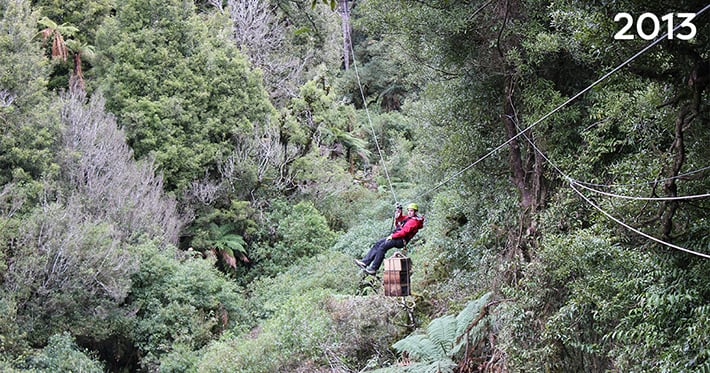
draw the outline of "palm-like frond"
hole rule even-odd
[[[84,81],[82,69],[82,56],[86,57],[90,60],[94,57],[95,53],[94,47],[92,45],[86,44],[74,39],[68,39],[65,43],[69,51],[73,53],[74,59],[74,66],[72,74],[70,78],[70,89],[84,91]]]
[[[413,334],[395,343],[392,347],[401,352],[406,352],[413,358],[420,361],[429,362],[436,360],[441,357],[441,348],[435,344],[433,342],[426,334]]]
[[[481,322],[484,318],[481,313],[491,297],[492,293],[486,293],[481,297],[468,303],[467,307],[456,316],[448,315],[432,320],[426,330],[426,334],[413,334],[395,343],[392,347],[402,353],[406,352],[413,358],[419,362],[416,366],[416,370],[410,371],[425,372],[445,372],[452,371],[456,367],[452,359],[466,343],[466,336],[469,344],[475,344],[485,336],[486,322]],[[415,366],[410,366],[411,370]]]
[[[52,43],[51,54],[52,58],[59,58],[66,61],[68,54],[68,48],[64,38],[71,36],[79,31],[79,29],[70,24],[66,23],[60,25],[46,17],[44,17],[37,22],[46,28],[39,32],[45,42],[51,37],[52,39]]]
[[[434,344],[440,348],[440,354],[436,357],[439,359],[446,357],[452,349],[457,337],[456,330],[457,332],[457,321],[455,316],[448,315],[433,320],[427,328],[427,334],[429,338]]]
[[[470,325],[480,316],[483,309],[490,300],[492,293],[488,292],[477,299],[469,302],[465,308],[456,317],[457,328],[456,333],[458,342],[452,350],[452,355],[458,353],[459,350],[467,344],[475,344],[481,339],[485,337],[486,328],[486,324],[482,318],[474,325]]]
[[[233,228],[230,224],[219,226],[213,223],[210,226],[210,244],[220,252],[221,256],[230,267],[236,268],[236,259],[237,255],[242,262],[249,262],[247,255],[246,244],[242,236],[231,232]]]

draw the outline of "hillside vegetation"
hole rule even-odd
[[[663,1],[416,0],[0,0],[0,372],[710,372],[710,101],[710,10],[702,0]],[[411,297],[385,297],[379,277],[367,276],[352,262],[390,232],[395,204],[418,203],[426,224],[406,250],[413,263]],[[620,39],[624,11],[634,23]]]

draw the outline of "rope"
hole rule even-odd
[[[544,155],[525,133],[563,108],[630,63],[666,38],[668,34],[677,31],[683,24],[679,24],[673,30],[666,33],[652,42],[635,54],[623,62],[579,92],[543,116],[521,131],[518,125],[519,132],[512,137],[467,166],[418,196],[422,198],[441,187],[492,155],[518,138],[522,135],[542,157],[561,175],[570,182],[570,187],[585,201],[613,221],[629,230],[655,242],[662,244],[671,248],[708,259],[710,259],[710,255],[687,249],[659,239],[649,235],[637,229],[632,227],[608,213],[579,191],[575,186],[577,186],[603,194],[621,198],[625,198],[649,200],[673,200],[697,198],[704,198],[710,196],[709,194],[691,196],[655,198],[627,197],[599,191],[583,185],[567,175]],[[350,48],[358,84],[370,127],[394,200],[398,203],[384,160],[370,116],[361,82],[350,35],[350,29],[346,30],[350,40]],[[696,17],[710,8],[710,3],[696,13]],[[510,117],[517,126],[517,121]]]
[[[648,197],[628,196],[611,193],[592,188],[589,186],[571,177],[564,172],[541,151],[527,135],[523,134],[524,138],[543,159],[549,164],[565,179],[572,184],[599,194],[622,199],[650,201],[672,201],[681,200],[698,199],[710,197],[710,193],[694,195],[667,197]],[[508,116],[515,124],[520,132],[520,127],[517,120],[514,117]],[[672,178],[667,178],[667,180],[674,179]]]
[[[393,187],[387,167],[385,163],[382,151],[379,144],[369,111],[366,99],[360,77],[354,50],[352,44],[352,38],[350,34],[350,29],[346,27],[346,32],[348,37],[351,54],[356,78],[366,114],[369,125],[380,159],[392,196],[396,204],[400,204],[398,200]]]

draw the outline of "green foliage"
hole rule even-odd
[[[0,361],[4,358],[12,358],[22,362],[24,356],[29,352],[30,347],[26,338],[28,334],[22,330],[20,325],[16,322],[17,318],[17,305],[12,295],[3,293],[0,299]]]
[[[277,232],[283,236],[283,240],[278,243],[283,244],[283,248],[289,251],[289,256],[296,258],[312,256],[330,247],[335,237],[335,233],[330,230],[325,219],[319,212],[311,202],[300,202],[291,208],[287,215],[278,223]]]
[[[335,240],[335,234],[328,226],[326,219],[315,207],[312,202],[303,201],[293,206],[279,205],[272,214],[276,237],[274,246],[262,246],[255,249],[253,259],[261,275],[270,276],[280,272],[291,265],[297,263],[302,259],[314,256],[329,248]]]
[[[225,335],[218,341],[205,348],[199,367],[200,371],[218,371],[227,363],[233,370],[248,372],[296,371],[313,371],[313,364],[309,369],[308,361],[317,366],[325,366],[324,357],[334,357],[338,360],[330,362],[345,369],[361,368],[366,360],[372,359],[373,364],[393,359],[386,351],[393,338],[403,333],[404,327],[399,325],[405,316],[396,301],[383,297],[356,297],[339,294],[352,294],[357,284],[359,269],[351,263],[351,258],[335,252],[328,252],[307,260],[272,278],[261,278],[250,285],[252,309],[262,321],[248,333],[240,336]]]
[[[351,227],[347,232],[340,236],[337,242],[334,246],[334,250],[339,251],[351,257],[362,257],[377,240],[388,235],[392,223],[391,219],[375,221],[371,221]]]
[[[646,41],[608,42],[619,26],[612,16],[619,12],[668,14],[668,3],[660,0],[596,2],[527,0],[508,4],[485,1],[361,1],[352,9],[356,70],[336,72],[342,53],[337,2],[274,0],[264,3],[273,44],[245,43],[236,36],[248,35],[226,6],[245,2],[0,0],[0,371],[121,371],[360,371],[389,365],[381,371],[459,371],[480,369],[518,371],[710,371],[710,269],[707,262],[651,243],[619,228],[568,190],[566,176],[610,186],[603,190],[631,196],[707,194],[707,53],[709,23],[696,19],[696,39],[664,41],[527,133],[535,147],[522,138],[467,167],[639,50]],[[390,181],[400,200],[420,199],[428,225],[409,248],[414,264],[415,320],[429,326],[403,339],[412,320],[396,298],[352,295],[377,279],[360,280],[352,261],[390,228]],[[600,195],[592,197],[602,208],[635,227],[697,251],[708,252],[708,199],[657,202],[625,200]],[[65,86],[72,62],[50,63],[38,29],[60,41],[58,30],[74,52],[96,44],[96,59],[85,64],[91,101],[80,95],[53,95],[50,90]],[[221,250],[235,269],[172,247],[181,237],[181,247]],[[473,324],[494,293],[505,296],[492,314]],[[401,368],[391,346],[406,352],[415,363]],[[697,10],[698,1],[678,0],[676,9]],[[187,231],[178,210],[195,219]],[[534,194],[534,205],[521,203],[527,191]],[[511,167],[518,148],[521,170]],[[282,110],[277,119],[269,99]],[[471,291],[486,296],[470,302]],[[237,258],[252,262],[236,266]]]
[[[511,327],[502,333],[507,341],[518,341],[505,348],[510,355],[509,365],[518,369],[529,369],[535,366],[545,366],[553,370],[569,368],[576,370],[591,367],[606,369],[609,365],[607,354],[611,346],[606,342],[606,336],[616,330],[618,320],[626,314],[634,302],[633,296],[644,287],[648,280],[646,273],[638,271],[648,262],[648,256],[616,244],[612,238],[594,229],[574,230],[574,235],[547,235],[541,247],[540,260],[527,266],[525,279],[517,289],[508,289],[510,296],[519,298],[517,305],[506,311],[504,323]],[[544,319],[544,329],[537,333],[532,333],[533,324]]]
[[[190,360],[188,351],[197,351],[229,328],[244,328],[244,306],[241,301],[240,293],[235,285],[213,267],[212,261],[199,259],[187,258],[183,261],[175,259],[177,254],[174,248],[160,248],[153,245],[144,245],[138,248],[140,256],[140,271],[133,276],[133,287],[125,306],[137,314],[128,332],[135,345],[145,356],[141,363],[147,368],[159,366],[164,357],[174,364],[182,361],[176,357],[185,355]]]
[[[320,193],[325,194],[332,191],[322,184],[309,185],[322,180],[337,181],[333,179],[344,179],[343,170],[347,167],[352,175],[356,164],[366,164],[370,156],[364,136],[368,134],[358,128],[357,120],[354,109],[348,105],[337,103],[335,94],[317,80],[310,80],[300,88],[298,97],[291,99],[287,110],[283,115],[280,136],[282,144],[287,152],[311,158],[296,159],[291,173],[292,183],[300,185],[306,194],[315,194],[312,198],[318,202],[324,198]],[[335,183],[338,190],[348,187],[343,182]],[[345,167],[334,161],[341,158],[349,164]]]
[[[59,330],[70,330],[75,333],[85,333],[100,335],[108,331],[100,324],[108,318],[118,305],[125,298],[130,286],[130,276],[135,269],[134,258],[120,241],[111,225],[95,221],[83,214],[76,205],[63,206],[55,203],[36,208],[18,227],[12,238],[14,250],[12,264],[3,276],[3,289],[14,292],[16,301],[22,310],[17,316],[24,329],[31,331],[29,338],[38,344]],[[98,309],[104,310],[88,321],[84,318],[86,314],[92,314]]]
[[[198,365],[201,355],[201,353],[197,351],[193,351],[191,347],[178,343],[177,343],[172,346],[172,351],[161,357],[160,366],[160,372],[171,373],[189,372],[194,371]]]
[[[255,332],[258,332],[258,338],[234,338],[234,336],[226,335],[219,340],[211,344],[202,350],[201,359],[197,366],[197,371],[202,372],[223,372],[226,366],[244,373],[264,373],[277,371],[280,364],[282,353],[277,347],[277,335],[256,329]]]
[[[236,260],[238,256],[242,261],[247,261],[246,254],[247,254],[246,243],[241,235],[234,233],[234,229],[233,225],[227,225],[219,226],[213,223],[210,226],[207,238],[202,240],[199,239],[193,240],[193,244],[199,247],[202,247],[208,250],[212,249],[217,250],[221,258],[225,260],[231,268],[236,268]]]
[[[53,120],[53,109],[47,100],[46,85],[49,72],[47,60],[42,56],[39,41],[34,40],[36,15],[30,11],[30,1],[1,1],[0,6],[0,37],[0,66],[5,66],[0,72],[0,123],[2,127],[0,134],[0,184],[4,185],[14,179],[28,181],[50,173],[54,167],[52,154],[56,148],[59,131],[57,121]]]
[[[104,372],[104,367],[102,363],[98,361],[89,353],[81,349],[76,345],[73,337],[69,333],[55,334],[49,339],[48,343],[37,355],[32,357],[29,364],[29,369],[37,369],[41,371],[64,373],[78,372],[97,373]]]
[[[395,343],[392,347],[412,358],[415,363],[407,367],[407,371],[416,372],[452,372],[457,365],[453,360],[461,351],[462,347],[474,346],[487,335],[486,330],[488,321],[486,316],[479,318],[491,297],[491,293],[487,293],[477,299],[469,302],[466,308],[456,316],[448,315],[437,318],[431,321],[423,334],[413,334]]]
[[[337,4],[336,0],[322,0],[322,3],[327,4],[329,4],[331,10],[335,10]],[[313,0],[311,6],[314,7],[315,7],[318,2],[318,0]]]
[[[140,159],[153,154],[165,174],[167,190],[184,190],[194,181],[204,178],[219,180],[218,160],[237,151],[237,144],[251,144],[255,128],[268,127],[273,110],[261,85],[261,77],[250,70],[245,59],[223,34],[224,25],[217,18],[203,19],[195,14],[191,3],[177,1],[153,3],[142,1],[120,2],[116,10],[116,17],[107,21],[97,37],[97,59],[95,70],[100,79],[99,86],[106,96],[109,108],[117,115],[119,123],[126,129],[130,144]],[[244,191],[252,189],[253,185],[241,184]]]
[[[630,295],[633,303],[626,313],[620,316],[618,327],[606,337],[613,343],[612,355],[616,357],[617,365],[622,369],[632,369],[674,371],[702,371],[707,368],[710,357],[708,346],[708,326],[707,321],[710,314],[708,304],[708,264],[705,260],[690,261],[685,269],[680,269],[671,263],[652,260],[655,270],[651,271],[643,277],[637,277],[629,281],[642,288],[643,291]]]
[[[260,318],[267,318],[283,306],[282,302],[286,301],[291,294],[298,294],[325,289],[335,293],[349,293],[355,290],[355,283],[350,281],[343,281],[343,279],[350,278],[356,268],[352,266],[351,259],[341,254],[332,252],[327,252],[305,259],[273,277],[262,277],[249,284],[249,289],[251,294],[250,301],[256,316]]]
[[[42,14],[52,20],[57,20],[62,23],[69,23],[75,26],[80,32],[80,39],[86,42],[93,42],[95,32],[105,17],[109,15],[114,4],[114,0],[93,0],[89,1],[83,0],[37,0],[32,3]]]

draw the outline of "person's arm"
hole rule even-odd
[[[393,233],[390,237],[392,239],[409,237],[413,237],[419,229],[420,222],[415,218],[410,218],[404,225],[401,229]]]

